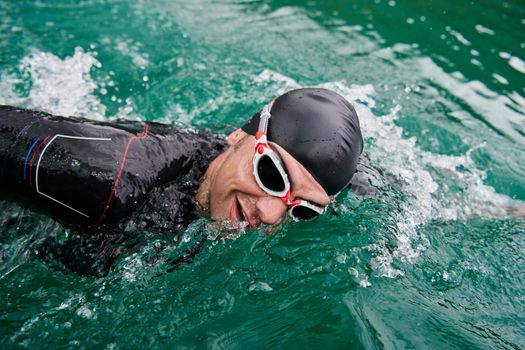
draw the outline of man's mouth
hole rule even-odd
[[[230,218],[233,223],[235,221],[240,222],[244,222],[248,223],[248,228],[253,228],[255,227],[254,223],[250,221],[244,210],[240,201],[237,196],[235,196],[232,205],[230,212]]]
[[[246,221],[246,218],[244,214],[240,203],[237,197],[235,195],[230,212],[230,217],[231,221]]]

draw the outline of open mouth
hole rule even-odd
[[[237,221],[239,222],[246,221],[246,217],[245,217],[243,209],[238,198],[235,196],[232,206],[230,210],[230,217],[231,221]]]
[[[244,213],[243,209],[240,203],[240,202],[236,196],[236,200],[237,210],[239,214],[239,221],[247,221],[245,216]]]
[[[230,211],[230,220],[233,224],[235,222],[242,223],[244,228],[253,229],[257,226],[257,221],[252,217],[248,216],[246,211],[245,211],[243,206],[237,195],[234,198]]]

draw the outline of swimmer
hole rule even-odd
[[[39,252],[45,260],[50,254],[56,257],[70,270],[85,274],[105,274],[121,253],[135,251],[141,244],[135,232],[178,233],[199,216],[209,216],[213,221],[226,222],[251,229],[263,224],[277,225],[286,220],[310,220],[324,213],[334,196],[348,186],[356,170],[363,143],[357,114],[349,102],[333,91],[317,88],[305,88],[288,92],[270,101],[243,126],[225,137],[207,132],[151,122],[98,122],[77,118],[68,118],[0,105],[0,198],[14,201],[32,209],[44,211],[62,224],[78,233],[64,245],[48,240]]]

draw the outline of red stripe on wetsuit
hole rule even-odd
[[[145,124],[142,132],[130,138],[127,143],[122,159],[120,168],[114,183],[103,210],[97,221],[93,224],[93,228],[97,227],[101,222],[109,209],[111,203],[114,197],[115,191],[121,177],[126,161],[127,155],[129,151],[131,145],[134,140],[141,140],[147,138],[149,126]]]
[[[32,157],[31,158],[29,166],[29,186],[32,187],[32,169],[33,161],[35,157],[38,153],[43,145],[46,143],[49,138],[49,136],[48,136],[45,138],[39,143]]]

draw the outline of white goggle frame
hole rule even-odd
[[[302,206],[321,214],[325,213],[325,208],[313,204],[305,200],[300,199],[291,201],[290,198],[290,193],[291,185],[283,163],[279,155],[271,149],[267,141],[267,136],[266,136],[268,124],[271,117],[270,111],[273,104],[273,100],[270,104],[264,106],[260,114],[260,121],[258,130],[255,136],[256,140],[255,151],[253,159],[253,166],[252,171],[257,184],[268,194],[275,197],[279,197],[288,206],[288,213],[291,218],[296,221],[301,220],[293,214],[293,209],[299,206]],[[261,180],[258,173],[258,166],[259,162],[264,156],[268,156],[272,161],[279,172],[284,183],[284,189],[281,191],[275,191],[265,186]]]

